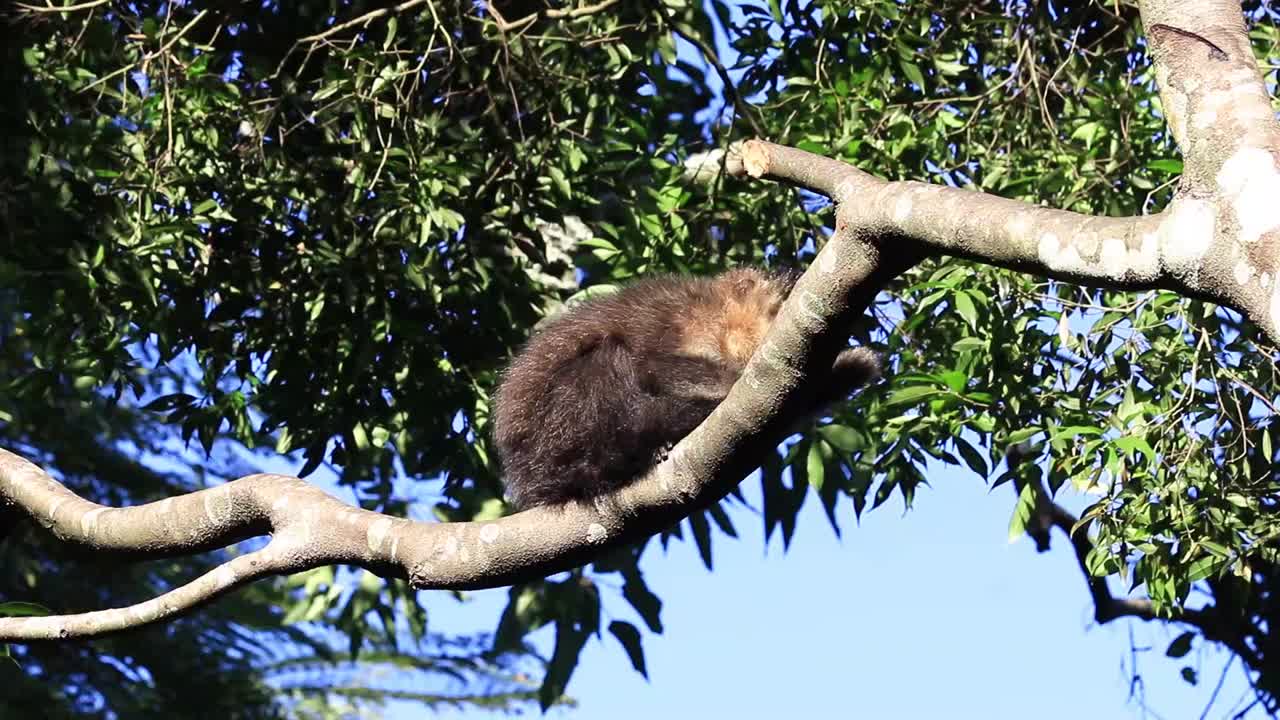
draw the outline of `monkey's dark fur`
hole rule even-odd
[[[612,295],[585,301],[538,330],[507,369],[496,394],[493,418],[497,449],[505,471],[507,496],[518,508],[587,500],[624,486],[650,468],[661,453],[697,427],[726,396],[764,336],[795,281],[795,275],[772,274],[756,269],[735,269],[711,278],[661,277],[639,281]],[[830,376],[816,379],[824,385],[811,402],[815,411],[878,375],[878,357],[867,349],[849,349],[838,356]]]

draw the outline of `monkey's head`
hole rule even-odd
[[[729,270],[716,277],[715,281],[731,288],[733,293],[739,297],[747,297],[761,295],[777,295],[784,299],[791,292],[802,273],[794,269],[776,269],[768,271],[751,267],[743,267]]]
[[[712,334],[718,342],[718,353],[731,365],[743,368],[763,339],[798,276],[790,273],[771,273],[753,268],[739,268],[724,273],[715,279],[720,291],[721,299],[718,309],[721,315],[717,323],[719,331]]]

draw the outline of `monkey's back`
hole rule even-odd
[[[640,281],[608,296],[592,299],[572,308],[535,333],[506,371],[495,397],[494,434],[506,481],[507,494],[518,507],[586,500],[626,484],[652,466],[658,452],[683,438],[716,407],[736,380],[773,319],[788,287],[785,279],[753,269],[738,269],[710,278],[659,277]]]

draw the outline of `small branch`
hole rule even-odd
[[[146,54],[137,64],[130,64],[116,70],[80,88],[79,92],[85,92],[127,72],[139,64],[143,66],[166,53],[208,14],[209,10],[200,10],[196,15],[162,46],[156,50]]]
[[[1085,526],[1077,528],[1078,518],[1059,504],[1051,501],[1042,483],[1038,479],[1029,481],[1037,497],[1037,508],[1045,507],[1050,524],[1066,534],[1071,542],[1080,569],[1086,581],[1094,606],[1094,617],[1097,624],[1106,624],[1120,618],[1130,617],[1147,621],[1157,620],[1177,622],[1195,627],[1208,639],[1222,643],[1252,666],[1257,667],[1257,656],[1245,642],[1240,633],[1232,629],[1229,623],[1223,622],[1213,606],[1200,609],[1183,608],[1176,610],[1169,616],[1159,616],[1149,600],[1137,598],[1115,598],[1111,592],[1106,578],[1093,576],[1087,567],[1087,556],[1095,548]]]
[[[336,25],[324,31],[308,36],[299,39],[295,45],[308,42],[313,43],[326,39],[358,25],[367,25],[373,21],[392,14],[398,14],[421,5],[427,4],[431,0],[407,0],[398,5],[376,9]]]
[[[574,8],[564,9],[548,9],[544,11],[546,17],[554,19],[570,19],[588,16],[601,12],[617,4],[620,0],[603,0],[599,2]]]
[[[61,6],[48,5],[44,6],[33,5],[19,2],[13,4],[25,13],[52,13],[69,12],[90,9],[109,4],[112,0],[90,0],[90,1],[77,4]]]
[[[273,555],[269,544],[264,550],[236,557],[192,582],[152,599],[130,606],[71,615],[17,617],[0,620],[0,635],[11,641],[37,641],[97,637],[180,616],[263,577],[300,571],[305,568],[295,567],[284,558]]]
[[[522,18],[512,21],[507,21],[492,3],[486,3],[486,10],[494,20],[497,27],[504,32],[509,32],[521,29],[530,25],[540,17],[544,17],[552,19],[574,19],[599,13],[617,4],[620,0],[603,0],[599,2],[574,8],[548,9],[533,12]]]
[[[1207,720],[1210,711],[1219,696],[1235,658],[1231,656],[1224,665],[1219,678],[1200,716],[1199,720]]]

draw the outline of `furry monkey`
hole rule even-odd
[[[519,508],[589,500],[625,485],[653,466],[661,453],[697,427],[726,396],[766,334],[798,276],[744,267],[706,278],[665,276],[641,280],[611,295],[584,301],[536,332],[506,370],[495,395],[494,434],[510,500]],[[811,402],[815,412],[879,375],[878,355],[866,348],[844,350],[836,359],[828,383]]]

